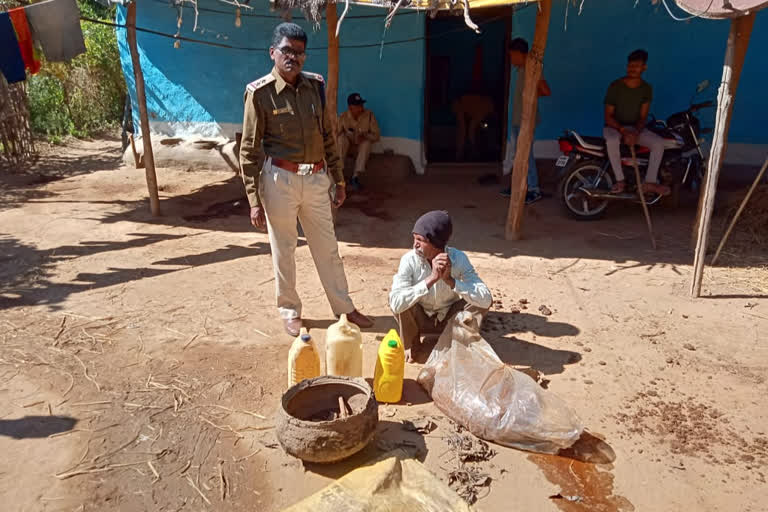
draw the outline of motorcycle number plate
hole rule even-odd
[[[558,167],[565,167],[567,164],[569,160],[569,156],[563,155],[561,155],[557,160],[555,164],[557,168]]]

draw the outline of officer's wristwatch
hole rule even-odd
[[[336,186],[342,186],[342,187],[346,186],[346,185],[345,181],[341,181],[336,183]]]

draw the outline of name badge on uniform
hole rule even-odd
[[[273,115],[290,114],[294,115],[294,112],[289,102],[285,107],[273,109],[272,113]]]

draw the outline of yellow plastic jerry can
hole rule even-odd
[[[329,326],[326,335],[326,371],[327,375],[362,377],[362,363],[363,359],[362,344],[362,335],[358,326],[348,320],[346,315],[342,314],[338,322]]]
[[[299,335],[293,342],[289,351],[288,360],[288,388],[304,380],[320,376],[321,372],[319,352],[313,339],[308,333],[307,328],[302,328]]]
[[[396,330],[391,329],[379,345],[374,377],[374,395],[379,402],[394,403],[399,402],[402,396],[404,376],[405,356],[404,348]]]

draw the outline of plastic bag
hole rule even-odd
[[[317,493],[286,509],[282,512],[386,512],[397,511],[420,512],[472,512],[472,508],[451,489],[417,461],[410,458],[400,449],[385,455],[377,463],[354,470]]]
[[[503,445],[530,451],[553,454],[574,444],[582,434],[583,427],[578,417],[559,397],[543,389],[530,376],[506,366],[479,333],[477,319],[467,312],[460,312],[446,327],[430,357],[418,376],[418,381],[431,396],[434,402],[441,411],[480,438]]]

